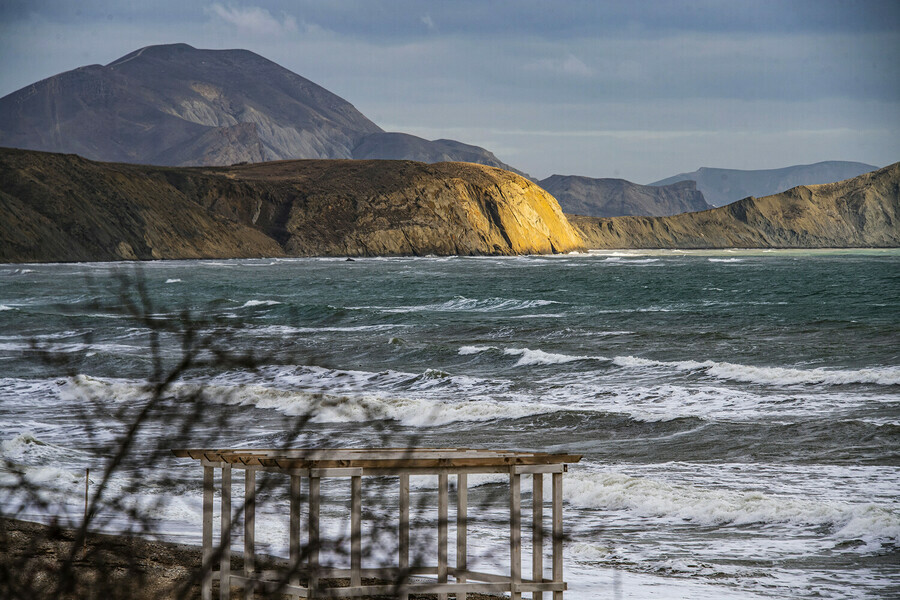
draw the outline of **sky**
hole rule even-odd
[[[507,163],[540,179],[555,174],[617,177],[643,184],[701,167],[764,169],[829,160],[849,160],[884,166],[900,160],[900,1],[652,1],[630,2],[509,0],[410,1],[352,0],[219,1],[145,0],[138,2],[3,0],[0,12],[0,97],[57,73],[89,64],[105,64],[146,45],[182,42],[200,48],[242,48],[256,52],[340,95],[385,130],[406,132],[430,139],[448,138],[485,147]]]

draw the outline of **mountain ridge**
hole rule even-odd
[[[665,186],[645,186],[622,179],[594,178],[570,175],[553,175],[537,183],[556,198],[566,213],[600,217],[608,217],[632,215],[663,216],[712,208],[705,200],[693,181],[678,182]]]
[[[750,197],[728,205],[704,211],[665,217],[620,217],[604,219],[569,215],[570,222],[577,228],[590,248],[671,248],[694,249],[737,248],[900,247],[900,162],[841,182],[795,187],[780,193],[760,198]]]
[[[343,98],[264,57],[243,49],[219,50],[196,49],[186,43],[142,47],[105,65],[87,65],[46,78],[0,98],[0,146],[80,155],[93,160],[174,166],[226,165],[235,163],[308,158],[389,158],[427,161],[431,155],[511,169],[485,149],[448,140],[428,141],[417,137],[402,153],[379,141],[391,136]],[[354,156],[356,147],[366,149]]]
[[[693,172],[680,174],[651,183],[650,186],[662,186],[686,180],[696,181],[707,202],[714,207],[723,206],[750,196],[762,197],[779,193],[799,185],[813,185],[831,183],[848,179],[875,170],[879,167],[863,163],[847,161],[823,161],[805,165],[795,165],[773,169],[746,170],[703,167]]]

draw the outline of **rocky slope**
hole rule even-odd
[[[426,164],[406,161],[304,160],[250,164],[231,167],[173,168],[92,162],[77,156],[0,148],[0,262],[65,261],[218,257],[343,255],[508,254],[565,252],[583,247],[582,242],[551,195],[523,177],[499,169],[467,163]]]
[[[805,248],[828,247],[900,247],[900,162],[876,171],[836,183],[796,187],[782,193],[760,198],[749,198],[716,209],[667,217],[623,217],[604,219],[585,217],[569,217],[590,248]]]
[[[652,183],[651,186],[663,186],[682,181],[691,180],[697,182],[697,187],[712,206],[722,206],[750,196],[759,197],[775,194],[797,186],[830,183],[849,179],[878,169],[878,167],[857,162],[837,161],[828,161],[807,165],[798,165],[778,169],[758,170],[745,170],[710,168],[705,167],[690,173],[684,173]]]
[[[90,65],[47,78],[0,99],[0,146],[78,154],[96,160],[179,166],[196,165],[222,165],[296,158],[399,158],[429,162],[457,160],[507,168],[488,151],[449,140],[428,141],[418,138],[398,153],[396,140],[340,97],[269,60],[246,50],[202,50],[183,44],[144,47],[104,66]]]
[[[565,213],[599,217],[609,217],[631,215],[664,216],[712,208],[705,200],[703,194],[697,190],[695,182],[686,181],[660,187],[644,186],[620,179],[598,179],[579,176],[552,175],[538,183],[558,200]]]

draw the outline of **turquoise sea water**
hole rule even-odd
[[[546,257],[166,261],[140,264],[0,265],[0,437],[4,457],[39,476],[59,479],[63,503],[79,506],[79,476],[102,444],[87,443],[66,413],[88,398],[110,405],[95,441],[115,435],[116,407],[137,402],[153,362],[148,329],[121,314],[120,278],[144,282],[154,318],[172,322],[184,312],[213,319],[229,348],[271,357],[257,369],[234,366],[197,369],[187,375],[185,385],[205,387],[232,421],[221,427],[216,413],[198,420],[196,433],[221,446],[274,446],[285,441],[284,419],[326,402],[300,434],[303,443],[337,440],[348,446],[397,443],[571,452],[585,455],[565,478],[568,597],[768,597],[883,598],[900,596],[900,252],[895,250],[848,251],[614,252]],[[183,496],[159,515],[159,529],[174,539],[198,539],[200,482],[185,468]],[[469,542],[482,561],[504,568],[503,532],[484,528]],[[271,552],[281,551],[287,542],[279,525],[270,526]],[[163,336],[160,352],[171,363],[180,352],[173,339]],[[480,491],[502,490],[502,477],[472,483]],[[39,349],[51,349],[63,362],[42,361]],[[431,483],[422,481],[416,492],[427,498]]]

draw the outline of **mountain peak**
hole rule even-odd
[[[426,162],[467,161],[510,169],[485,149],[449,140],[433,142],[409,136],[404,140],[386,134],[350,103],[317,84],[247,49],[199,49],[183,43],[144,46],[104,66],[83,67],[40,81],[0,99],[0,145],[28,149],[80,154],[88,159],[178,166],[215,165],[301,158],[399,158]]]

